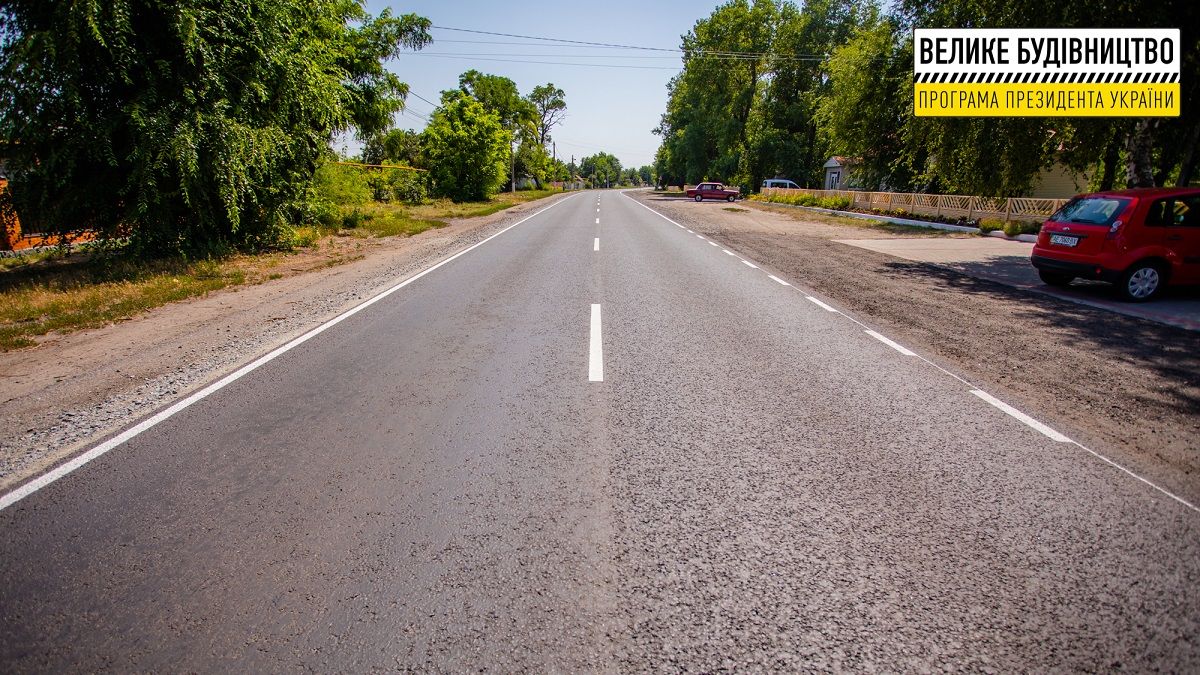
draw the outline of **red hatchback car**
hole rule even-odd
[[[1043,224],[1030,260],[1046,284],[1065,286],[1076,278],[1098,279],[1114,283],[1121,296],[1130,301],[1146,301],[1157,295],[1165,286],[1200,283],[1200,188],[1142,188],[1082,195],[1071,200]]]

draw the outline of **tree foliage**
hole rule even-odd
[[[52,230],[91,227],[113,235],[128,232],[145,252],[208,251],[228,247],[273,244],[304,204],[320,156],[336,133],[356,128],[368,134],[385,128],[403,101],[407,87],[381,63],[404,48],[419,48],[430,41],[428,20],[412,15],[370,17],[357,0],[122,0],[68,2],[5,0],[0,8],[0,136],[6,143],[23,219]]]
[[[527,99],[534,107],[536,115],[537,140],[540,145],[545,146],[550,140],[550,133],[553,128],[562,122],[565,117],[566,109],[565,92],[560,88],[555,87],[552,82],[545,85],[535,86]]]
[[[454,90],[443,93],[442,105],[435,110],[423,135],[426,162],[437,194],[459,201],[477,201],[489,199],[496,193],[504,179],[509,158],[511,133],[503,127],[500,117],[470,96]]]
[[[1184,184],[1195,178],[1200,160],[1200,123],[1194,110],[1200,102],[1200,4],[1175,0],[1149,5],[1123,0],[1094,4],[1052,0],[908,0],[884,5],[874,0],[810,0],[801,6],[786,0],[729,0],[682,37],[686,68],[670,82],[668,106],[656,131],[663,138],[654,165],[663,183],[674,184],[712,179],[755,186],[768,177],[785,177],[811,187],[820,185],[824,160],[836,154],[855,158],[857,187],[954,192],[1002,196],[1020,195],[1033,187],[1039,172],[1057,162],[1093,176],[1093,186],[1104,188],[1129,184]],[[1182,117],[1165,119],[1095,118],[917,118],[912,115],[912,27],[1103,27],[1182,26]]]

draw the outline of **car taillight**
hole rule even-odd
[[[1114,239],[1117,235],[1120,229],[1123,224],[1122,220],[1119,219],[1114,221],[1110,227],[1108,232],[1106,236],[1107,239]]]

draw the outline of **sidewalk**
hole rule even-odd
[[[843,239],[835,241],[912,261],[939,265],[971,276],[1049,295],[1065,300],[1191,330],[1200,331],[1200,290],[1193,288],[1168,288],[1161,299],[1147,303],[1129,303],[1119,300],[1111,286],[1100,282],[1076,281],[1067,289],[1052,287],[1042,283],[1028,259],[1034,244],[981,237],[961,239],[936,238],[876,239]]]

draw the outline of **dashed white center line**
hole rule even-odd
[[[719,245],[714,242],[710,241],[708,241],[709,245],[713,246],[714,247],[719,247]]]
[[[696,234],[697,238],[699,238],[703,240],[707,240],[706,239],[704,236],[697,234]]]
[[[971,393],[1009,415],[1051,439],[1057,442],[1064,443],[1072,442],[1071,439],[1040,422],[1025,414],[983,391],[977,389],[971,391]]]
[[[694,232],[692,230],[688,229],[685,228],[688,233],[693,233],[694,235]]]
[[[595,251],[599,251],[600,241],[598,237],[594,239],[594,246],[593,250]]]
[[[790,286],[789,283],[773,275],[768,274],[769,278],[784,286]]]
[[[758,269],[758,266],[746,260],[742,260],[741,262],[749,267],[756,269]]]
[[[723,248],[723,252],[728,255],[736,257],[736,254],[728,250],[724,249]]]
[[[589,361],[589,381],[594,382],[603,381],[603,364],[601,318],[601,304],[591,304],[591,311]]]
[[[600,223],[600,219],[598,217],[595,219],[595,223],[598,224]]]
[[[882,335],[874,331],[868,329],[864,331],[869,335],[883,343],[891,347],[905,356],[916,356],[916,354],[910,350]]]
[[[811,296],[805,296],[808,300],[812,302],[818,306],[830,312],[839,312],[836,309],[816,298]]]

